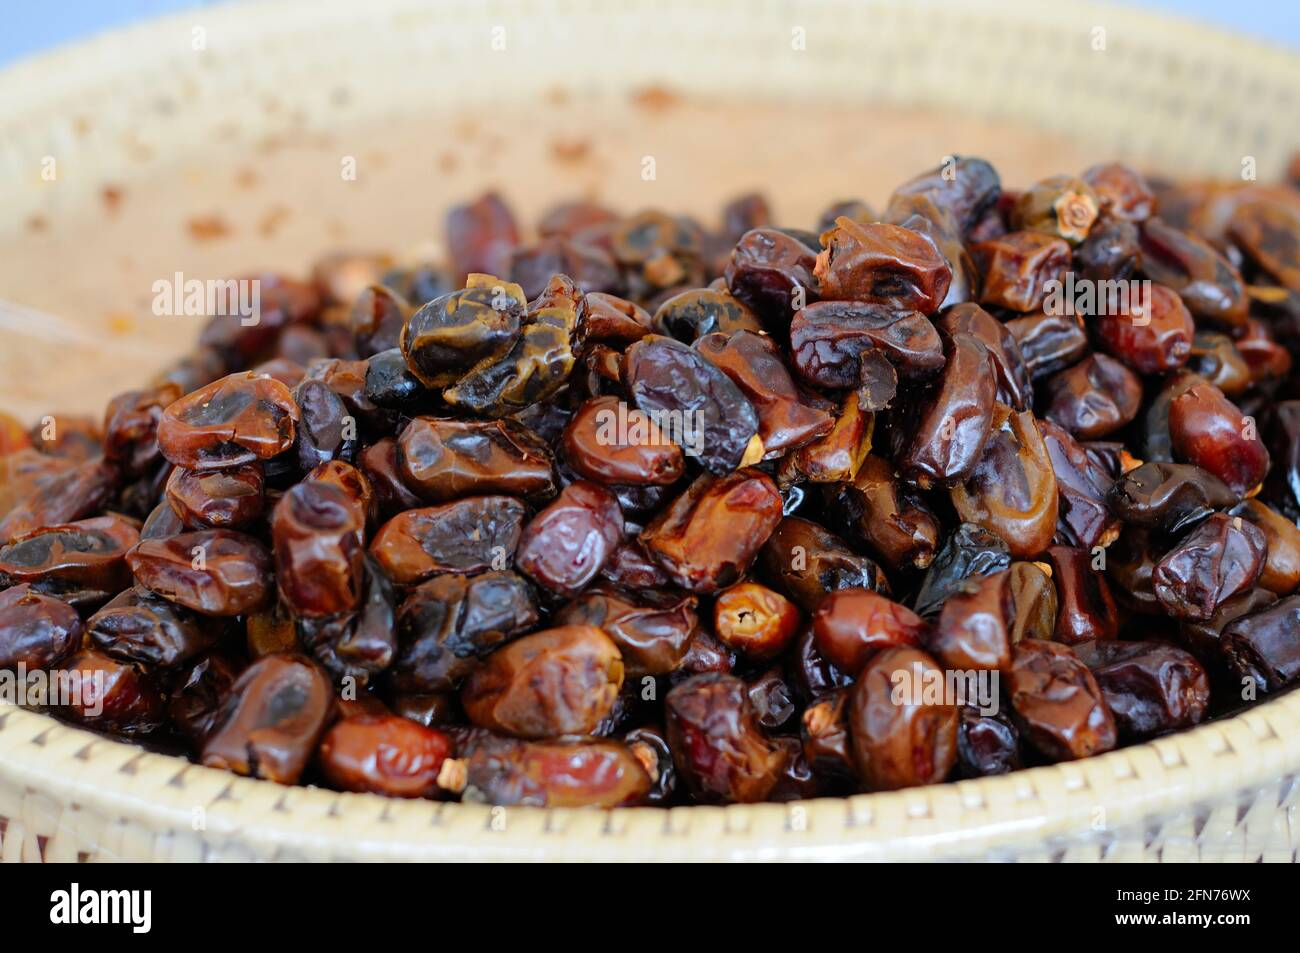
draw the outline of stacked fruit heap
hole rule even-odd
[[[260,322],[211,317],[195,353],[146,387],[114,398],[101,425],[64,417],[30,435],[8,420],[0,442],[0,669],[59,672],[65,690],[46,699],[58,717],[255,777],[395,795],[557,806],[747,802],[899,788],[1091,755],[1182,728],[1289,686],[1300,667],[1300,392],[1290,356],[1300,338],[1300,192],[1292,186],[1148,183],[1125,165],[1105,165],[1007,192],[987,161],[960,157],[901,186],[880,215],[856,200],[829,208],[815,232],[773,226],[761,197],[733,201],[719,230],[657,211],[624,217],[585,202],[556,208],[526,244],[506,206],[492,194],[449,214],[447,265],[396,269],[376,255],[333,256],[306,282],[263,275]],[[992,686],[987,699],[952,697],[960,684]]]

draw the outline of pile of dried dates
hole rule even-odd
[[[1008,191],[984,159],[954,156],[898,188],[881,210],[854,199],[832,205],[812,229],[778,227],[758,194],[727,204],[719,227],[655,210],[626,217],[589,202],[557,206],[527,240],[507,205],[492,193],[448,213],[446,261],[399,268],[380,255],[339,255],[320,262],[309,281],[261,274],[258,320],[210,316],[193,354],[143,388],[114,397],[101,421],[53,415],[32,429],[0,416],[0,672],[47,676],[44,708],[63,720],[256,778],[396,796],[552,807],[781,801],[936,783],[1089,756],[1182,729],[1283,691],[1300,678],[1300,301],[1300,185],[1157,182],[1115,163]]]

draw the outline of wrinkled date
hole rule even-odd
[[[931,238],[917,231],[880,222],[864,224],[842,217],[822,236],[823,250],[818,254],[814,271],[822,299],[850,300],[881,304],[896,309],[934,313],[944,300],[952,279],[952,270]]]
[[[264,547],[252,537],[229,531],[211,530],[140,541],[126,556],[137,583],[168,600],[206,615],[217,616],[238,616],[264,607],[272,595],[272,559]]]
[[[907,646],[884,650],[865,668],[853,689],[849,719],[855,761],[861,781],[869,790],[894,790],[906,787],[937,783],[946,779],[956,762],[958,710],[955,705],[930,703],[925,690],[927,684],[943,678],[943,672],[925,652]]]
[[[1009,694],[1018,723],[1025,738],[1045,756],[1054,761],[1078,759],[1109,750],[1115,746],[1117,738],[1116,724],[1094,676],[1069,647],[1052,642],[1026,640],[1015,646],[1009,677]]]
[[[720,478],[701,476],[647,527],[640,538],[647,551],[677,585],[694,592],[713,592],[738,581],[782,518],[782,501],[779,493],[769,477],[755,470],[741,470]]]
[[[679,433],[672,436],[712,474],[725,474],[745,462],[757,462],[762,450],[751,460],[746,460],[751,441],[757,436],[759,420],[754,407],[732,380],[720,369],[696,351],[676,340],[659,335],[648,335],[629,347],[625,355],[623,375],[637,407],[652,417],[674,421]]]
[[[668,738],[679,773],[693,793],[702,800],[741,803],[750,803],[765,800],[780,779],[788,754],[764,737],[759,728],[743,681],[733,676],[720,673],[707,673],[692,677],[674,688],[665,699]]]
[[[541,618],[530,585],[514,572],[489,572],[471,576],[452,574],[438,576],[410,590],[398,610],[399,649],[390,674],[393,685],[401,693],[431,693],[457,690],[463,681],[493,649],[505,641],[534,627]]]
[[[76,605],[95,603],[110,597],[129,584],[130,574],[125,558],[127,553],[139,540],[139,533],[135,525],[120,517],[109,515],[45,528],[0,548],[0,582],[12,585],[24,583]]]
[[[332,708],[332,689],[326,675],[311,661],[295,655],[271,655],[255,661],[235,682],[216,716],[214,727],[202,745],[201,762],[207,766],[224,768],[239,774],[290,784],[296,783],[315,753]]]
[[[562,735],[591,735],[611,711],[623,682],[624,668],[618,648],[601,630],[589,626],[569,625],[543,631],[515,640],[492,654],[469,678],[460,697],[466,714],[477,725],[521,738],[552,738]]]
[[[137,586],[123,592],[89,618],[86,624],[89,639],[103,652],[120,660],[167,669],[185,664],[214,646],[223,632],[217,620],[197,615]]]
[[[195,470],[219,469],[271,458],[293,446],[300,412],[289,389],[279,381],[249,372],[225,377],[196,391],[168,406],[157,426],[157,442],[164,457],[177,466]]]
[[[1238,517],[1216,513],[1191,532],[1159,561],[1152,572],[1155,597],[1168,614],[1180,619],[1208,620],[1224,600],[1253,586],[1262,573],[1267,544],[1263,533],[1253,524]]]
[[[0,592],[0,671],[16,670],[20,664],[30,671],[44,670],[61,661],[79,646],[83,631],[82,622],[75,609],[60,600],[42,594],[25,584],[12,586]]]
[[[651,780],[642,763],[628,746],[611,741],[542,742],[493,737],[475,740],[466,763],[467,782],[466,799],[502,806],[514,805],[559,808],[572,807],[612,808],[639,804],[650,796]]]
[[[398,797],[416,798],[429,796],[437,791],[439,773],[451,750],[451,740],[443,733],[404,718],[390,715],[359,715],[337,722],[325,735],[321,742],[319,756],[322,773],[331,784],[342,790],[377,793]]]
[[[609,560],[623,539],[623,519],[618,500],[611,491],[595,483],[580,481],[567,486],[554,501],[542,510],[524,527],[516,555],[516,563],[519,569],[544,588],[559,595],[569,597],[577,594],[593,580]]]
[[[888,583],[880,569],[871,559],[856,553],[841,539],[818,524],[798,517],[785,517],[778,525],[762,548],[758,561],[760,572],[767,582],[794,602],[806,612],[814,612],[828,594],[842,589],[863,588],[888,592]]]
[[[1078,657],[1092,672],[1122,736],[1131,739],[1142,739],[1199,723],[1205,715],[1210,697],[1209,679],[1202,665],[1188,652],[1162,642],[1090,642],[1074,647]]]
[[[57,703],[62,715],[84,726],[130,736],[150,734],[159,730],[164,722],[165,712],[163,697],[155,683],[144,670],[133,664],[115,659],[93,649],[83,649],[58,665],[58,683],[63,697]]]
[[[387,522],[376,534],[371,545],[371,553],[394,582],[403,585],[415,584],[439,572],[475,572],[491,568],[501,570],[509,568],[520,539],[527,509],[519,500],[503,496],[469,497],[440,506],[407,510]]]
[[[463,496],[502,494],[534,499],[544,499],[554,494],[556,486],[553,460],[547,446],[528,429],[511,420],[484,422],[462,421],[417,417],[404,428],[398,441],[398,465],[403,481],[424,500],[431,503],[440,503]]]

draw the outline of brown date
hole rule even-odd
[[[1038,313],[1017,317],[1005,322],[1005,326],[1016,341],[1027,371],[1033,380],[1056,373],[1081,359],[1088,351],[1088,338],[1081,319],[1076,315],[1057,315]]]
[[[390,519],[375,535],[370,548],[371,553],[394,582],[400,585],[412,585],[441,572],[475,572],[483,570],[508,568],[519,542],[527,512],[523,503],[511,497],[485,496],[467,498],[439,506],[407,510]]]
[[[50,526],[22,537],[0,548],[0,584],[29,583],[42,592],[62,598],[76,607],[101,602],[130,585],[130,572],[125,561],[126,552],[140,540],[137,525],[119,516],[107,515],[65,524]]]
[[[619,648],[598,628],[572,624],[521,637],[497,650],[469,676],[461,695],[462,706],[472,723],[506,734],[526,738],[553,738],[562,735],[591,735],[611,711],[623,682],[624,670]]]
[[[978,461],[964,481],[951,487],[950,496],[955,510],[962,521],[982,526],[1002,538],[1014,558],[1028,558],[1042,552],[1051,542],[1056,531],[1058,514],[1058,485],[1051,458],[1031,410],[1018,412],[998,401],[994,406],[991,432]]]
[[[1238,327],[1244,323],[1248,306],[1244,283],[1237,269],[1207,242],[1196,236],[1173,227],[1158,217],[1152,217],[1143,223],[1141,233],[1142,269],[1147,276],[1177,292],[1192,314],[1225,327]]]
[[[780,494],[769,477],[757,470],[745,469],[720,477],[700,476],[645,529],[640,538],[650,556],[665,570],[676,585],[693,592],[714,592],[739,580],[781,519],[783,506]]]
[[[1007,623],[1010,642],[1014,644],[1024,639],[1052,640],[1054,634],[1058,613],[1058,598],[1056,588],[1051,576],[1041,564],[1020,561],[1012,563],[1008,571],[1013,614]]]
[[[1181,460],[1201,467],[1219,478],[1240,497],[1261,483],[1269,468],[1270,457],[1262,437],[1256,430],[1254,419],[1245,415],[1212,384],[1202,381],[1173,399],[1169,411],[1169,426],[1174,452]]]
[[[761,549],[758,561],[759,573],[765,581],[790,599],[806,612],[813,613],[831,592],[851,588],[862,588],[888,592],[888,582],[878,566],[870,559],[856,553],[841,539],[818,524],[798,517],[784,517]]]
[[[299,410],[288,387],[269,377],[260,377],[250,372],[230,375],[201,388],[171,404],[164,411],[157,427],[157,441],[164,457],[177,466],[195,470],[219,469],[271,458],[294,445]]]
[[[1098,198],[1102,215],[1129,222],[1140,222],[1150,217],[1155,207],[1155,195],[1143,177],[1129,166],[1119,163],[1093,165],[1082,174],[1082,178],[1092,189]]]
[[[974,244],[970,250],[981,276],[980,303],[993,305],[1024,313],[1040,309],[1049,292],[1048,282],[1060,282],[1070,265],[1070,245],[1062,239],[1038,231],[1012,231],[1003,236]]]
[[[899,478],[890,462],[882,457],[872,454],[866,457],[852,481],[836,484],[828,505],[839,520],[892,570],[908,567],[923,569],[929,566],[939,543],[940,529],[938,519],[907,483]]]
[[[452,207],[446,215],[446,233],[450,257],[450,270],[452,279],[462,284],[466,276],[476,272],[498,274],[507,272],[511,253],[520,241],[519,230],[513,214],[500,195],[494,192],[486,192],[473,202]]]
[[[168,504],[186,527],[195,530],[212,529],[241,529],[261,517],[265,502],[263,469],[260,463],[254,462],[217,470],[192,470],[180,467],[173,469],[166,483],[165,492]]]
[[[927,654],[913,647],[896,647],[880,652],[862,672],[852,691],[850,723],[854,757],[861,781],[870,790],[893,790],[945,781],[956,762],[958,710],[955,705],[926,703],[922,698],[925,684],[937,680],[942,684],[943,672]],[[900,685],[910,687],[900,702],[897,691]]]
[[[665,700],[668,739],[679,775],[697,798],[707,802],[751,803],[766,800],[780,778],[788,757],[787,752],[769,741],[760,731],[744,682],[734,676],[721,673],[706,673],[691,677],[671,690]]]
[[[634,302],[607,293],[587,292],[587,342],[592,343],[602,343],[621,348],[634,342],[652,331],[652,319],[650,314]]]
[[[1016,615],[1010,569],[995,574],[970,579],[946,602],[933,629],[925,638],[926,647],[945,668],[956,670],[1006,670],[1010,667],[1012,640],[1011,627]]]
[[[851,676],[858,676],[877,653],[885,649],[920,645],[929,629],[926,622],[912,611],[881,594],[867,589],[843,589],[826,596],[814,614],[812,628],[817,647],[825,658],[838,669]]]
[[[163,697],[149,676],[136,665],[112,658],[94,649],[84,648],[57,666],[60,689],[64,700],[58,709],[63,716],[86,727],[129,736],[154,733],[162,727],[165,717]]]
[[[437,792],[439,772],[451,751],[451,740],[443,733],[395,715],[358,715],[336,722],[326,733],[318,750],[322,772],[329,783],[342,790],[383,794],[388,796],[414,798],[426,797]]]
[[[995,400],[996,378],[988,349],[976,336],[962,332],[948,338],[945,345],[946,363],[938,384],[925,401],[914,421],[913,436],[898,461],[905,471],[921,478],[947,482],[961,479],[969,475],[978,462],[991,433]]]
[[[118,479],[117,472],[97,458],[76,465],[68,469],[50,469],[43,472],[19,459],[20,453],[2,459],[14,463],[15,490],[18,497],[0,521],[0,545],[47,527],[70,523],[93,516],[101,510],[111,497]]]
[[[781,655],[797,635],[801,617],[797,607],[778,593],[756,583],[744,582],[728,588],[717,595],[714,608],[714,630],[719,640],[750,660],[768,660]]]
[[[1064,546],[1052,546],[1047,552],[1058,597],[1059,607],[1054,640],[1069,645],[1084,641],[1114,639],[1118,631],[1118,618],[1115,603],[1106,579],[1091,565],[1095,555],[1090,551]]]
[[[608,586],[596,586],[581,594],[554,614],[553,623],[564,626],[581,625],[597,627],[606,633],[618,647],[629,679],[668,674],[680,668],[698,626],[695,597],[650,591],[636,593]]]
[[[1223,657],[1232,671],[1242,679],[1251,681],[1260,690],[1266,692],[1277,691],[1300,678],[1300,640],[1295,637],[1300,628],[1300,596],[1291,596],[1230,622],[1223,630],[1219,643]]]
[[[939,329],[950,336],[960,333],[969,333],[978,338],[986,347],[998,380],[997,399],[1017,410],[1029,409],[1032,398],[1032,388],[1029,369],[1021,354],[1020,347],[1007,325],[999,321],[975,303],[962,303],[948,309],[935,324]]]
[[[1059,175],[1044,179],[1020,194],[1011,208],[1010,225],[1013,229],[1025,229],[1064,239],[1076,245],[1086,239],[1100,212],[1100,200],[1087,181],[1069,176]]]
[[[1203,520],[1216,510],[1233,506],[1239,498],[1225,483],[1211,473],[1194,465],[1163,462],[1149,462],[1132,469],[1114,484],[1108,495],[1108,503],[1115,515],[1126,523],[1170,534],[1174,534]]]
[[[817,249],[799,237],[775,228],[759,227],[745,233],[735,247],[725,270],[726,286],[735,297],[749,306],[773,329],[786,328],[795,310],[796,295],[802,291],[811,300],[818,285],[813,273],[817,260]]]
[[[104,458],[106,462],[120,466],[125,473],[132,475],[143,475],[158,463],[161,457],[156,438],[157,431],[164,409],[182,396],[181,388],[173,382],[162,382],[148,389],[126,392],[115,397],[109,402],[104,419]]]
[[[0,591],[0,671],[15,671],[20,664],[30,671],[45,670],[58,663],[77,649],[82,640],[83,626],[77,611],[64,602],[34,590],[28,585],[21,583]]]
[[[1228,513],[1233,517],[1239,517],[1251,523],[1261,531],[1265,540],[1265,562],[1258,584],[1280,596],[1291,594],[1300,584],[1300,531],[1295,524],[1255,498],[1239,504]]]
[[[695,342],[695,349],[726,373],[753,405],[759,420],[758,434],[765,458],[775,457],[824,435],[831,430],[836,418],[826,410],[809,404],[798,390],[775,344],[765,335],[741,330],[725,336],[722,332],[705,335]]]
[[[1263,569],[1267,544],[1265,534],[1253,524],[1241,518],[1219,513],[1210,517],[1193,530],[1158,562],[1153,571],[1153,592],[1166,613],[1177,618],[1203,621],[1209,619],[1224,600],[1255,585]]]
[[[751,442],[758,432],[759,418],[752,404],[726,374],[697,351],[671,338],[651,334],[631,345],[625,353],[623,376],[636,406],[652,417],[667,413],[669,419],[679,419],[678,426],[690,440],[685,441],[705,468],[713,474],[727,473],[744,462],[756,462],[762,450],[749,461]]]
[[[202,745],[200,760],[205,766],[223,768],[238,774],[288,784],[296,784],[308,765],[327,726],[333,703],[330,680],[312,661],[297,655],[275,654],[256,660],[242,673],[223,700],[212,727]]]
[[[1055,475],[1059,493],[1058,516],[1058,532],[1069,542],[1088,549],[1098,546],[1108,546],[1119,535],[1120,524],[1107,507],[1107,498],[1115,481],[1111,476],[1068,431],[1048,419],[1036,422]]]
[[[1110,434],[1131,422],[1137,416],[1142,396],[1141,382],[1129,368],[1105,354],[1095,353],[1080,362],[1050,378],[1045,389],[1046,406],[1044,416],[1082,440],[1096,439]]]
[[[299,616],[318,617],[337,615],[355,610],[361,602],[364,550],[361,539],[365,525],[350,497],[342,490],[330,484],[306,482],[293,486],[275,506],[271,521],[277,580],[282,598]]]
[[[763,333],[763,326],[750,308],[724,289],[702,288],[684,291],[669,298],[660,305],[652,319],[653,333],[674,338],[686,344],[692,344],[706,335],[718,333],[728,336],[733,332],[743,330],[758,333]]]
[[[1190,653],[1164,642],[1088,642],[1075,647],[1076,656],[1092,671],[1107,706],[1112,712],[1120,735],[1128,740],[1140,740],[1197,724],[1204,718],[1210,699],[1210,682],[1204,668]]]
[[[137,583],[168,600],[205,615],[218,616],[243,615],[266,606],[272,595],[271,577],[272,561],[264,546],[251,537],[231,531],[211,530],[140,541],[125,557]]]
[[[406,485],[426,502],[439,503],[466,496],[501,494],[537,500],[553,497],[556,489],[556,477],[550,451],[542,440],[522,425],[509,419],[483,422],[417,417],[407,424],[398,439],[398,469]]]
[[[918,381],[934,377],[945,365],[942,340],[930,320],[918,311],[899,310],[878,303],[850,301],[820,301],[807,305],[796,313],[789,327],[793,363],[805,381],[821,387],[838,389],[858,387],[871,367],[870,358],[883,356],[904,381]]]
[[[1099,338],[1110,354],[1138,373],[1152,374],[1169,372],[1187,363],[1192,353],[1195,329],[1191,314],[1177,294],[1162,284],[1138,285],[1151,290],[1135,293],[1126,307],[1111,311],[1108,307],[1094,322]]]
[[[1041,753],[1053,761],[1074,760],[1113,749],[1117,740],[1116,724],[1093,674],[1068,646],[1039,640],[1025,640],[1015,645],[1009,677],[1009,692],[1014,712],[1023,736]]]
[[[499,272],[481,272],[476,271],[465,278],[463,290],[451,292],[424,304],[405,323],[400,340],[400,347],[412,373],[428,388],[442,388],[453,384],[473,368],[491,364],[505,355],[518,338],[527,312],[527,300],[520,285],[493,277]]]
[[[516,564],[520,570],[544,588],[564,597],[572,597],[584,589],[600,572],[622,541],[624,529],[622,513],[617,498],[609,489],[589,481],[578,481],[568,486],[524,527],[516,553]]]
[[[133,587],[123,592],[90,617],[85,624],[89,641],[106,654],[123,661],[165,669],[175,668],[187,663],[214,646],[222,634],[223,628],[216,620],[204,617],[169,602],[140,587]]]
[[[476,740],[468,754],[466,768],[468,785],[463,799],[503,806],[516,805],[555,808],[612,808],[643,803],[650,795],[651,779],[630,747],[614,741],[570,741],[558,742],[522,741],[511,738],[490,737]]]
[[[532,589],[523,578],[512,572],[487,572],[472,576],[457,574],[440,575],[408,591],[398,610],[396,620],[399,645],[389,676],[394,689],[403,694],[423,694],[455,691],[485,656],[501,644],[535,626],[540,618]]]
[[[561,444],[565,462],[584,478],[608,485],[671,485],[680,478],[685,468],[685,458],[681,447],[671,441],[659,428],[651,417],[638,409],[630,408],[613,395],[593,398],[581,405],[565,427]]]
[[[831,300],[852,300],[885,305],[896,309],[934,313],[945,299],[952,276],[951,268],[930,237],[919,232],[882,222],[863,224],[848,218],[840,218],[822,237],[823,250],[818,254],[814,271],[821,298]]]

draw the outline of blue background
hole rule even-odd
[[[44,0],[1,0],[0,12],[5,27],[0,32],[0,65],[58,44],[164,13],[215,5],[221,0]],[[1293,0],[1133,0],[1133,5],[1177,13],[1300,50],[1300,2]]]

